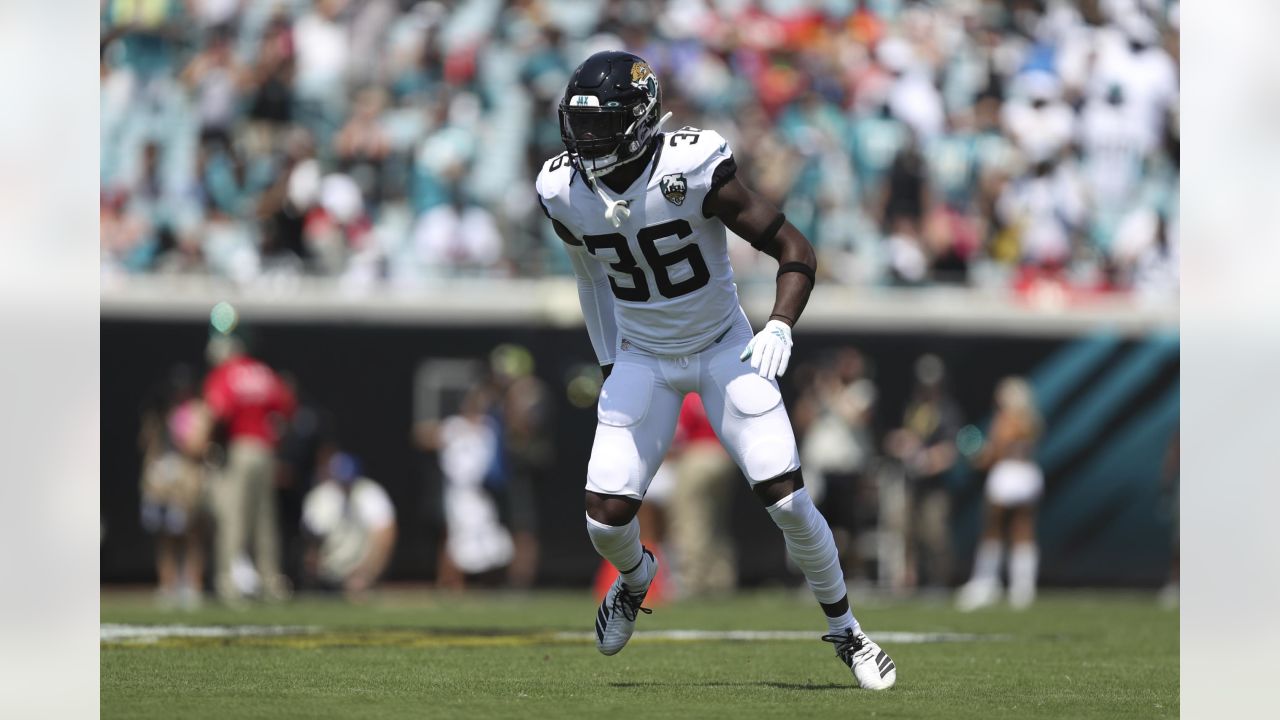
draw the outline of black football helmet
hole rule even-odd
[[[630,52],[607,51],[593,54],[574,71],[559,108],[559,115],[562,139],[572,162],[586,176],[593,179],[641,156],[660,126],[661,92],[656,76],[646,61]]]

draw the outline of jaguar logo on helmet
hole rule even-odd
[[[631,70],[631,79],[632,85],[645,91],[651,100],[657,96],[657,79],[649,65],[642,61],[633,63]]]
[[[681,173],[674,174],[663,176],[660,181],[660,189],[665,198],[670,202],[678,206],[683,204],[687,193],[687,182],[685,176]]]

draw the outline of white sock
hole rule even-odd
[[[802,488],[766,509],[783,534],[789,556],[802,571],[817,600],[825,604],[834,603],[847,596],[847,589],[833,536],[828,524],[815,507],[806,488]],[[827,618],[833,633],[850,626],[858,633],[858,624],[849,611],[847,617]]]
[[[826,617],[831,634],[843,634],[846,628],[851,629],[856,636],[860,631],[860,626],[854,617],[851,611],[847,610],[842,616],[836,617]]]
[[[644,554],[640,538],[639,522],[635,517],[624,526],[611,526],[600,523],[587,515],[587,527],[589,536],[597,552],[617,569],[628,586],[632,591],[647,589],[653,571],[648,556]]]
[[[1013,545],[1010,553],[1009,568],[1010,591],[1023,592],[1034,592],[1038,566],[1038,549],[1034,543],[1020,543]]]
[[[999,540],[987,539],[981,541],[976,553],[972,581],[979,581],[998,584],[1001,560],[1003,552],[1003,543]]]

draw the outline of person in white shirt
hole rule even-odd
[[[1057,159],[1072,140],[1075,133],[1075,116],[1070,106],[1061,100],[1061,84],[1053,75],[1042,71],[1032,71],[1022,75],[1014,82],[1019,96],[1010,100],[1004,107],[1002,120],[1010,136],[1030,164],[1035,165]]]
[[[467,268],[481,271],[498,267],[503,259],[502,239],[494,216],[482,206],[463,202],[461,189],[454,187],[450,202],[438,205],[424,213],[416,223],[413,233],[413,241],[418,258],[423,266],[449,275],[459,269]]]
[[[310,540],[305,559],[305,569],[309,577],[322,587],[340,589],[352,599],[357,599],[370,589],[385,570],[394,548],[397,531],[394,506],[385,490],[376,482],[360,475],[357,460],[346,453],[336,453],[330,458],[325,476],[305,497],[303,505],[303,526]]]
[[[1096,46],[1096,60],[1089,78],[1089,94],[1094,97],[1104,97],[1117,85],[1121,90],[1125,101],[1126,121],[1139,136],[1141,152],[1148,152],[1156,148],[1164,131],[1169,111],[1177,108],[1179,92],[1178,68],[1174,60],[1159,44],[1160,36],[1151,20],[1139,11],[1121,13],[1114,24],[1121,31],[1104,34]]]
[[[440,586],[461,591],[469,584],[492,585],[499,581],[515,555],[514,541],[510,530],[503,524],[499,505],[490,487],[496,473],[500,472],[501,428],[490,413],[492,398],[486,386],[476,386],[465,395],[457,413],[438,421],[425,421],[414,430],[419,447],[436,452],[443,479],[443,499],[446,535],[438,576]]]
[[[313,112],[318,111],[325,120],[336,123],[346,105],[346,93],[351,55],[349,32],[341,17],[346,5],[345,0],[318,0],[312,9],[298,18],[293,27],[293,41],[297,57],[295,84],[297,99],[310,107]]]

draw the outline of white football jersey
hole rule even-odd
[[[719,219],[703,215],[703,201],[711,188],[716,168],[733,157],[726,140],[714,131],[687,127],[660,135],[659,149],[630,188],[620,195],[601,185],[610,198],[627,201],[630,214],[617,229],[605,216],[606,205],[574,168],[564,152],[545,163],[535,182],[544,209],[550,218],[564,225],[606,271],[613,294],[619,344],[663,355],[688,355],[708,347],[727,331],[741,311],[726,244],[726,228]]]

